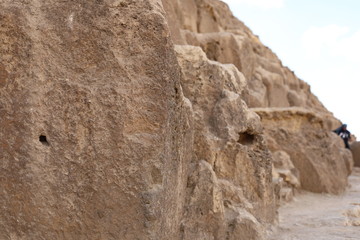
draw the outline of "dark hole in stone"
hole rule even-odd
[[[250,145],[254,143],[255,139],[255,135],[249,134],[251,133],[244,132],[239,134],[239,138],[238,142],[243,145]]]
[[[41,135],[39,136],[39,140],[42,144],[47,145],[49,144],[46,137],[47,136]]]

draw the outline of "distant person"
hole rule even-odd
[[[347,124],[343,124],[343,125],[333,131],[334,132],[340,136],[343,140],[346,148],[350,149],[349,143],[348,142],[351,138],[351,134],[347,129]]]

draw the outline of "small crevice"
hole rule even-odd
[[[49,145],[49,141],[48,143],[47,138],[45,135],[40,135],[39,137],[39,141],[44,145]]]
[[[239,133],[239,138],[238,143],[242,144],[243,145],[252,145],[254,143],[255,139],[255,135],[251,134],[247,132],[243,132],[245,133]]]

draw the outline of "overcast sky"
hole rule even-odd
[[[235,16],[245,23],[254,33],[259,36],[261,41],[275,52],[281,60],[283,64],[293,70],[297,76],[311,85],[312,92],[319,98],[321,102],[343,122],[348,124],[348,129],[360,138],[360,113],[358,105],[360,94],[360,6],[360,0],[227,0],[222,0],[228,3]]]

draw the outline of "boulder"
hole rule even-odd
[[[273,151],[284,151],[289,155],[296,169],[299,169],[301,188],[309,191],[321,193],[324,192],[338,194],[343,192],[347,186],[347,179],[352,170],[353,164],[353,160],[350,151],[344,148],[342,140],[335,134],[325,129],[323,119],[318,115],[308,110],[299,108],[270,108],[266,109],[252,109],[261,117],[265,130],[266,137],[269,144],[269,148]]]
[[[273,153],[273,160],[274,170],[279,177],[281,177],[284,182],[289,186],[293,188],[299,188],[300,186],[300,175],[298,169],[295,168],[291,160],[289,155],[286,152],[282,151],[277,151]]]
[[[295,194],[296,189],[300,188],[300,174],[298,170],[294,166],[289,156],[286,152],[282,151],[276,151],[272,153],[273,157],[273,169],[272,173],[273,179],[279,189],[280,204],[284,202],[288,202],[292,200]]]
[[[360,142],[353,142],[350,146],[351,151],[353,156],[354,162],[354,166],[359,167],[360,167]]]

